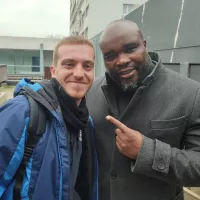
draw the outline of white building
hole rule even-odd
[[[0,36],[0,64],[4,64],[7,65],[7,69],[8,75],[13,76],[25,76],[23,75],[37,76],[44,77],[45,67],[49,67],[52,63],[53,53],[55,46],[60,39],[54,38],[41,38],[19,37],[14,37]]]
[[[148,0],[70,0],[71,4],[70,9],[70,33],[73,35],[82,35],[90,39],[103,30],[106,25],[112,21],[123,18],[126,15],[142,4],[146,2]]]

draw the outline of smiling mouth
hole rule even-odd
[[[69,81],[69,83],[80,84],[87,84],[84,82],[79,82],[73,81]]]
[[[120,78],[129,78],[133,75],[135,70],[137,69],[133,68],[131,69],[121,70],[119,73]]]

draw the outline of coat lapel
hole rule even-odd
[[[103,92],[109,108],[110,110],[110,111],[115,118],[119,119],[119,113],[118,109],[117,100],[115,96],[116,96],[115,93],[115,91],[110,87],[107,86],[109,85],[102,85],[102,87],[101,87]]]

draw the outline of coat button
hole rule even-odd
[[[164,170],[165,168],[165,164],[163,162],[159,162],[157,166],[159,170]]]
[[[112,172],[111,170],[111,177],[112,179],[116,179],[117,177],[117,172],[113,170]]]

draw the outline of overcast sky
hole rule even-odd
[[[0,0],[0,35],[7,36],[17,36],[40,37],[45,37],[51,35],[60,35],[67,36],[69,33],[69,20],[70,12],[69,14],[70,4],[70,0]]]

